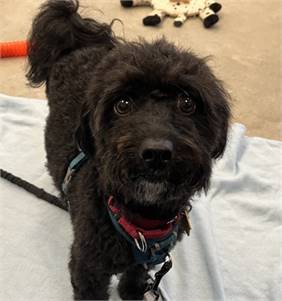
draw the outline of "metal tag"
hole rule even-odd
[[[189,217],[189,212],[186,208],[184,211],[183,218],[183,222],[185,231],[189,237],[190,233],[190,232],[192,228],[191,223]]]

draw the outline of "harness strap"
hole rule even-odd
[[[68,190],[68,186],[72,178],[74,173],[78,170],[87,159],[87,158],[86,154],[82,151],[80,151],[80,153],[71,161],[69,165],[65,176],[62,185],[62,189],[64,193],[65,194],[66,194]]]

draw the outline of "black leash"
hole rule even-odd
[[[37,197],[48,202],[49,203],[58,207],[68,212],[68,203],[59,198],[47,192],[43,189],[36,186],[2,169],[0,169],[0,177],[18,186],[31,193]],[[155,279],[151,279],[151,282],[147,286],[144,293],[144,300],[149,301],[157,301],[161,295],[160,291],[158,288],[160,282],[163,276],[170,270],[172,266],[172,262],[170,256],[168,255],[167,259],[164,263],[159,271],[155,273]]]
[[[66,211],[68,211],[68,206],[66,202],[65,202],[61,199],[47,192],[43,189],[36,186],[26,181],[21,178],[14,175],[2,169],[0,169],[0,177],[18,186],[31,193],[37,197],[50,203]]]

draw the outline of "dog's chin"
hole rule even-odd
[[[140,177],[130,184],[130,191],[127,191],[125,195],[123,195],[122,204],[127,214],[132,215],[139,215],[146,218],[161,219],[169,219],[175,216],[178,211],[176,207],[173,208],[169,205],[171,200],[172,193],[175,189],[174,185],[165,180],[145,178],[146,177]]]
[[[140,178],[139,180],[135,181],[133,188],[133,197],[134,201],[144,206],[153,206],[157,204],[166,197],[169,187],[170,186],[168,182],[164,180],[161,181],[152,179]]]

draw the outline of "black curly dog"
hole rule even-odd
[[[213,160],[223,154],[226,142],[230,114],[228,97],[221,83],[212,73],[206,62],[189,51],[179,49],[163,38],[150,43],[145,41],[128,42],[116,37],[113,33],[110,25],[99,23],[92,19],[82,17],[77,13],[78,1],[52,1],[44,4],[34,20],[29,40],[29,67],[27,78],[34,87],[45,83],[50,112],[46,122],[45,143],[47,155],[47,166],[56,186],[60,191],[69,164],[82,148],[88,159],[72,179],[67,194],[70,204],[74,235],[69,266],[75,299],[107,299],[110,279],[113,274],[122,273],[118,289],[122,299],[142,299],[147,277],[147,271],[144,266],[135,262],[129,242],[117,232],[109,216],[107,205],[108,200],[111,195],[126,219],[132,222],[139,218],[168,221],[190,204],[191,197],[197,192],[208,189]],[[183,232],[183,218],[181,214],[178,239]]]

